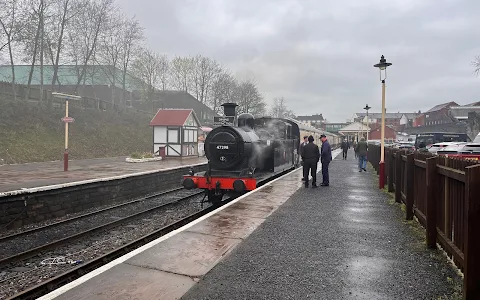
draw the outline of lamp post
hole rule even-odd
[[[55,92],[51,92],[53,97],[65,100],[65,117],[61,119],[65,124],[65,140],[64,161],[64,171],[68,171],[68,123],[74,122],[74,118],[68,116],[69,99],[70,100],[81,100],[80,96],[65,94]]]
[[[367,122],[366,120],[367,126],[367,132],[366,136],[367,142],[368,144],[369,134],[369,127],[368,110],[372,107],[367,106],[369,105],[367,103],[366,106],[363,108],[366,110],[367,116],[366,114]]]
[[[384,159],[384,152],[385,152],[384,148],[385,144],[384,142],[385,134],[385,81],[387,77],[386,71],[387,67],[392,65],[392,63],[388,63],[383,55],[382,55],[379,63],[374,65],[374,67],[379,68],[380,74],[380,80],[382,84],[382,108],[381,137],[381,156],[379,166],[379,189],[383,189],[384,187],[385,170]]]

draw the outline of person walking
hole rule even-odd
[[[329,169],[328,171],[329,164],[332,160],[331,147],[325,135],[321,134],[320,138],[322,142],[321,151],[322,174],[323,180],[321,186],[329,186]]]
[[[303,170],[305,183],[305,187],[308,188],[309,186],[309,172],[311,173],[312,179],[312,186],[313,188],[317,187],[316,181],[317,165],[320,158],[320,151],[317,145],[313,143],[314,139],[313,136],[309,136],[308,141],[309,143],[302,148],[302,158],[304,163],[303,166]]]
[[[345,160],[347,159],[347,155],[349,147],[348,141],[346,141],[345,138],[342,142],[341,147],[343,155],[343,159]]]
[[[301,143],[300,148],[300,155],[302,155],[304,146],[308,144],[308,136],[304,136],[303,139],[304,141]],[[303,156],[300,157],[302,158],[301,165],[304,166]],[[304,178],[303,176],[302,181],[305,181],[305,177]],[[308,179],[308,176],[307,177]]]
[[[357,147],[358,145],[356,141],[353,142],[353,146],[355,157],[356,158],[358,158],[358,154]]]
[[[368,145],[363,136],[357,146],[358,160],[359,172],[362,172],[362,170],[366,172],[366,164],[367,160],[366,158],[368,149]]]

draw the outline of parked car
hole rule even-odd
[[[473,160],[477,161],[480,160],[480,143],[460,143],[446,147],[441,150],[437,151],[437,155],[441,156],[452,157],[456,157]]]
[[[394,148],[400,149],[415,150],[415,144],[412,142],[400,142],[396,144]]]
[[[442,142],[440,143],[436,143],[431,145],[428,149],[429,152],[435,154],[437,154],[437,150],[438,151],[448,146],[452,145],[459,144],[458,142]]]

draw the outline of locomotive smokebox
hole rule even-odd
[[[236,107],[239,106],[235,103],[223,103],[225,104],[220,105],[224,107],[224,115],[227,117],[236,117]]]

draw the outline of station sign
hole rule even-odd
[[[231,116],[226,116],[228,117],[214,117],[214,125],[217,126],[234,126],[235,117]]]
[[[74,118],[70,117],[63,117],[61,120],[65,123],[72,123],[76,120]]]

